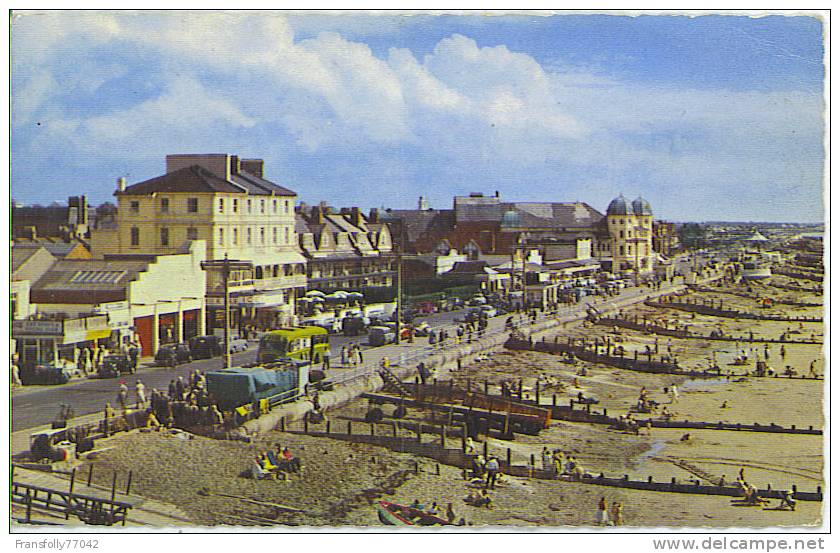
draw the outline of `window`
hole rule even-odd
[[[290,242],[290,232],[289,227],[285,227],[285,242],[283,243],[289,244]]]
[[[265,244],[265,229],[266,228],[262,227],[260,229],[260,244]]]
[[[187,228],[187,239],[190,240],[197,240],[198,238],[198,229],[194,227],[191,227]]]
[[[223,228],[220,228],[219,231],[218,241],[219,245],[224,245],[224,239],[225,237]]]
[[[252,212],[252,200],[248,199],[250,200],[247,200],[247,212],[250,213]]]
[[[224,213],[224,209],[225,205],[224,198],[220,198],[219,201],[219,213]]]
[[[169,229],[165,227],[164,227],[160,229],[160,245],[163,246],[169,246]]]
[[[190,213],[197,213],[198,211],[198,198],[188,198],[187,202],[188,206],[187,211]]]
[[[140,246],[140,231],[138,227],[132,227],[130,230],[130,242],[131,246]]]
[[[619,237],[623,239],[624,237],[624,232],[625,231],[621,230],[619,232]]]
[[[249,226],[246,230],[246,243],[247,245],[251,245],[252,241],[252,231],[250,227]]]
[[[131,201],[130,204],[130,211],[133,213],[139,213],[139,201]]]
[[[278,208],[278,203],[276,199],[272,201],[272,205],[273,213],[275,213],[276,215]]]
[[[264,214],[266,212],[265,207],[266,209],[265,200],[260,200],[260,212]]]
[[[272,227],[272,240],[274,244],[277,244],[277,229],[276,227]]]
[[[238,245],[238,229],[239,228],[235,227],[232,230],[232,241],[234,245]]]
[[[238,207],[239,207],[238,203],[238,199],[233,199],[233,211],[234,213],[238,213]]]
[[[286,214],[289,214],[290,212],[290,206],[291,202],[289,200],[285,200],[285,210]]]
[[[169,210],[169,199],[167,198],[162,198],[160,202],[160,211],[164,213],[168,212]]]

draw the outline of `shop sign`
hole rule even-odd
[[[59,336],[63,334],[63,325],[61,321],[27,320],[14,320],[12,323],[12,330],[14,335],[54,335]]]

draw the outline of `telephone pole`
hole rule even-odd
[[[230,260],[226,253],[223,260],[212,260],[200,262],[203,270],[220,272],[222,277],[224,298],[224,350],[223,354],[224,368],[230,368],[232,364],[230,350],[230,294],[229,289],[230,275],[232,271],[238,271],[253,270],[253,263],[248,261],[232,260]]]

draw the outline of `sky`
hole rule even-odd
[[[265,160],[266,178],[296,191],[301,201],[342,206],[411,208],[422,194],[434,208],[451,208],[453,195],[497,192],[508,201],[584,201],[603,212],[614,196],[646,197],[657,218],[681,221],[726,220],[813,222],[823,221],[824,121],[823,21],[811,16],[646,16],[543,14],[494,15],[348,14],[272,12],[46,12],[14,14],[11,32],[11,192],[16,202],[47,204],[85,193],[93,204],[112,200],[117,178],[125,176],[129,184],[164,174],[167,153],[228,153]]]

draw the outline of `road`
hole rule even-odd
[[[105,379],[86,379],[74,380],[64,385],[52,386],[28,386],[16,389],[12,397],[12,432],[50,423],[59,412],[61,404],[71,404],[77,416],[103,410],[106,401],[115,405],[120,378]],[[171,380],[181,376],[185,377],[197,369],[204,372],[223,368],[222,357],[199,360],[173,368],[157,367],[150,361],[142,362],[137,374],[123,377],[129,387],[129,399],[133,401],[134,384],[139,377],[147,388],[147,397],[153,388],[167,390]],[[339,362],[341,348],[352,342],[360,344],[363,349],[368,349],[366,335],[351,337],[333,335],[330,340],[333,363]],[[433,328],[451,325],[458,316],[462,315],[461,310],[430,315],[417,319],[428,322]],[[231,355],[233,366],[239,366],[255,362],[257,349],[256,342],[250,342],[248,351]]]
[[[15,389],[12,395],[12,431],[15,432],[50,423],[58,414],[61,404],[71,404],[77,416],[101,411],[107,401],[115,405],[120,378],[105,379],[82,379],[58,386],[31,386]],[[124,377],[129,388],[129,400],[134,401],[133,386],[139,377],[146,386],[147,398],[153,388],[167,390],[170,381],[179,376],[186,376],[197,369],[205,372],[222,368],[222,358],[194,361],[173,369],[153,366],[151,362],[142,363],[137,374]],[[426,338],[419,338],[412,344],[375,348],[364,360],[370,364],[376,362],[384,355],[392,355],[396,352],[408,354],[429,347]],[[419,318],[429,323],[432,328],[452,327],[463,314],[461,310],[434,314]],[[366,350],[366,336],[350,337],[332,335],[330,341],[334,368],[339,361],[341,347],[351,342],[357,342]],[[256,360],[256,343],[251,341],[249,350],[232,355],[234,366],[252,363]],[[626,300],[650,292],[649,288],[632,288],[623,289],[619,296],[608,298],[612,301]],[[507,316],[503,315],[491,320],[490,330],[502,327]],[[572,308],[576,311],[585,309],[585,305],[592,302],[594,298],[588,297]]]

